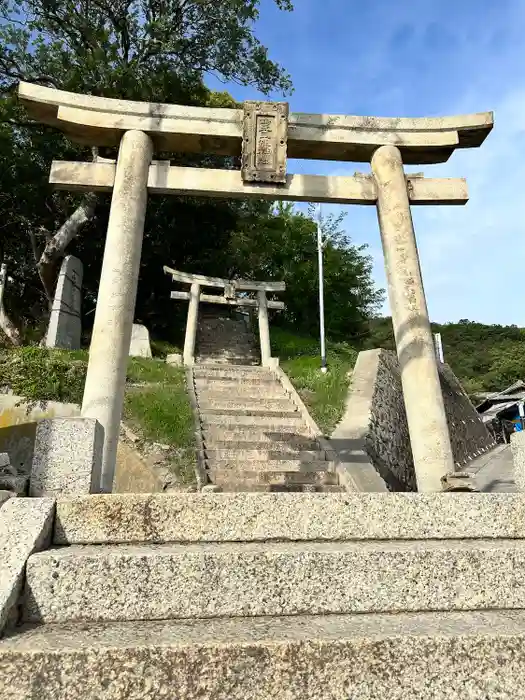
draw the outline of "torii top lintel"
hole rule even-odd
[[[97,146],[117,146],[124,131],[141,130],[150,134],[158,151],[209,153],[240,156],[243,135],[243,111],[238,109],[190,107],[177,105],[120,100],[73,93],[21,82],[19,86],[19,96],[33,118],[41,122],[55,126],[76,142]],[[493,112],[485,112],[471,115],[424,118],[389,118],[293,113],[289,114],[287,157],[359,162],[369,162],[374,151],[383,144],[399,146],[406,164],[424,164],[446,162],[456,148],[480,147],[493,127]]]

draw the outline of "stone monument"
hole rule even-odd
[[[132,324],[132,331],[129,354],[130,357],[139,357],[152,358],[152,353],[151,349],[149,331],[144,325],[138,324]]]
[[[45,342],[46,347],[73,350],[80,349],[81,345],[81,290],[83,274],[83,266],[81,261],[76,257],[69,255],[64,258],[59,274]]]

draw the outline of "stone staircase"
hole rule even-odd
[[[196,341],[197,363],[222,363],[230,365],[254,365],[259,363],[259,357],[247,316],[234,309],[226,307],[224,309],[202,304],[199,317]]]
[[[524,698],[525,679],[525,500],[521,494],[236,494],[105,495],[60,499],[57,503],[51,548],[29,556],[18,626],[0,641],[0,697],[4,700],[254,700],[372,700],[455,700]]]
[[[260,367],[203,364],[195,367],[193,373],[205,455],[206,467],[209,480],[224,491],[342,491],[333,463],[327,460],[326,455],[290,397],[272,370]]]

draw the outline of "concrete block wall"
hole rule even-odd
[[[399,367],[395,353],[380,349],[360,353],[354,371],[344,416],[332,437],[332,445],[340,453],[342,461],[355,471],[362,471],[367,467],[373,466],[391,491],[416,491],[415,475],[403,397]],[[493,439],[451,368],[445,364],[440,366],[440,377],[455,462],[458,470],[483,453],[496,446]]]

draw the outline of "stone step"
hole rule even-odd
[[[277,429],[265,428],[252,428],[248,426],[233,428],[228,428],[218,425],[212,425],[203,427],[202,433],[206,448],[212,449],[216,448],[218,443],[229,443],[233,449],[233,444],[246,443],[264,443],[270,446],[272,450],[280,449],[284,446],[301,449],[310,449],[314,441],[306,427],[300,432],[293,427],[284,426]]]
[[[232,395],[242,398],[253,399],[259,400],[261,397],[266,398],[289,398],[289,396],[281,385],[277,382],[273,380],[260,382],[249,381],[221,380],[213,379],[195,379],[195,386],[198,396],[224,398],[231,400]]]
[[[273,412],[269,411],[261,415],[240,415],[237,413],[214,413],[201,411],[200,414],[202,426],[207,426],[216,425],[228,427],[247,426],[251,428],[270,429],[280,429],[287,428],[286,433],[291,431],[287,429],[306,429],[306,425],[299,413],[286,416],[282,416],[280,412]]]
[[[248,415],[255,415],[259,413],[265,413],[269,411],[280,415],[297,414],[297,409],[293,403],[289,398],[256,398],[248,399],[244,396],[227,399],[223,397],[219,398],[204,396],[200,393],[198,399],[199,408],[205,412],[216,412],[223,411],[226,413],[236,412]]]
[[[223,351],[238,351],[254,353],[256,352],[256,347],[249,341],[232,340],[231,338],[219,338],[216,333],[208,338],[200,338],[195,348],[199,351],[208,351],[212,353]]]
[[[206,361],[211,365],[217,361],[213,358],[221,358],[226,357],[239,358],[248,357],[254,359],[258,357],[258,355],[253,349],[240,347],[225,346],[216,344],[212,347],[199,347],[195,350],[197,355],[203,358],[210,358]]]
[[[257,358],[237,357],[226,357],[222,358],[218,357],[214,357],[214,361],[226,367],[230,366],[235,367],[244,367],[259,366],[259,362]],[[197,356],[197,364],[202,363],[208,362],[211,358],[207,357]]]
[[[309,700],[380,700],[415,700],[520,699],[525,682],[525,665],[520,661],[525,653],[525,611],[514,611],[418,613],[312,616],[210,620],[64,624],[22,628],[16,635],[0,641],[0,696],[8,700],[23,700],[38,696],[55,700],[157,700],[162,697],[179,700]]]
[[[215,447],[217,443],[236,443],[243,442],[266,443],[271,446],[271,449],[279,449],[283,443],[288,443],[293,447],[304,444],[312,439],[306,427],[301,431],[294,428],[285,426],[278,429],[265,428],[261,429],[252,429],[248,426],[242,426],[235,428],[227,428],[223,426],[213,425],[212,426],[204,427],[202,435],[207,448],[211,449]]]
[[[275,378],[264,375],[262,377],[256,376],[235,377],[225,373],[221,376],[214,375],[212,376],[195,376],[195,385],[197,389],[209,388],[231,391],[235,391],[245,389],[243,388],[264,392],[274,387],[280,387]]]
[[[230,459],[221,459],[206,457],[206,463],[209,471],[213,473],[218,472],[236,472],[240,473],[245,471],[266,473],[270,472],[288,472],[308,474],[312,472],[325,472],[332,469],[332,463],[322,458],[319,452],[319,458],[306,460],[296,459],[290,458],[286,456],[282,458],[273,458],[265,460],[259,459],[236,458]]]
[[[294,409],[290,410],[282,409],[274,410],[264,407],[262,399],[260,407],[254,406],[245,407],[242,402],[232,402],[235,406],[231,408],[220,408],[200,406],[201,421],[206,422],[210,417],[217,416],[221,416],[226,422],[226,418],[233,419],[234,424],[238,424],[237,418],[241,417],[246,418],[250,417],[254,419],[254,424],[260,422],[259,419],[263,419],[266,423],[266,419],[273,419],[271,424],[276,426],[280,425],[282,420],[291,418],[295,418],[302,423],[302,419],[299,413]],[[231,424],[233,422],[229,420],[227,424]],[[242,421],[243,425],[246,422]]]
[[[195,493],[159,494],[111,494],[61,497],[56,502],[55,544],[200,542],[289,540],[296,541],[410,540],[479,539],[525,539],[525,494],[446,493],[428,494],[409,493],[299,494],[235,495]]]
[[[287,470],[286,466],[274,465],[273,469],[260,469],[246,462],[243,469],[237,468],[226,468],[211,466],[208,471],[211,482],[228,490],[227,486],[236,485],[244,487],[253,486],[278,486],[313,485],[324,485],[338,486],[338,475],[332,472],[312,469]]]
[[[222,442],[219,440],[212,439],[213,446],[205,447],[205,452],[211,456],[217,450],[227,450],[228,452],[249,451],[268,451],[272,453],[287,454],[293,455],[293,458],[298,458],[300,453],[309,454],[316,454],[322,451],[318,443],[315,439],[307,437],[294,437],[290,435],[286,435],[285,439],[269,443],[267,440],[258,442],[252,442],[243,440]]]
[[[525,608],[525,540],[457,540],[429,541],[304,542],[272,542],[140,545],[75,545],[47,550],[32,555],[27,562],[23,618],[31,622],[112,621],[282,615],[501,609]]]
[[[245,385],[235,384],[235,394],[232,394],[232,387],[228,388],[224,386],[216,387],[212,384],[196,387],[196,392],[200,400],[211,401],[232,401],[233,396],[240,401],[247,401],[254,404],[258,403],[262,400],[269,400],[286,401],[293,404],[290,397],[281,386],[277,384],[274,386],[268,385],[265,389],[251,385]]]
[[[228,356],[235,357],[242,357],[246,356],[251,357],[255,357],[257,354],[253,348],[240,346],[223,346],[216,343],[209,346],[199,346],[197,349],[197,354],[204,357],[206,356],[211,358]]]
[[[251,483],[249,484],[233,479],[230,481],[226,481],[220,485],[221,493],[228,495],[244,493],[262,494],[277,493],[309,494],[328,493],[342,493],[345,491],[344,487],[333,485],[327,485],[303,483],[297,483],[283,484],[279,483],[271,484]]]
[[[244,362],[248,367],[259,366],[252,363],[259,363],[259,357],[245,352],[228,353],[216,352],[212,353],[204,352],[197,352],[197,365],[209,364],[222,365],[226,362],[231,362],[242,366]]]
[[[195,368],[195,374],[199,376],[206,375],[213,375],[217,373],[221,374],[226,373],[230,375],[241,377],[244,374],[251,376],[256,374],[263,375],[276,379],[272,371],[267,368],[259,366],[255,367],[248,367],[244,369],[240,368],[234,368],[230,370],[224,368],[224,367],[209,363],[209,364],[197,366]]]
[[[240,443],[241,447],[237,449],[227,447],[233,443],[224,443],[224,445],[215,449],[205,449],[205,455],[208,463],[212,463],[215,461],[221,461],[235,463],[242,463],[243,461],[260,462],[266,462],[274,460],[299,461],[307,463],[321,461],[326,461],[326,456],[324,451],[319,448],[314,444],[311,445],[314,449],[293,450],[284,445],[279,449],[268,449],[268,443],[253,444],[247,443]]]
[[[223,350],[231,351],[234,350],[238,350],[252,352],[256,352],[256,346],[249,340],[232,339],[231,337],[221,337],[221,333],[215,333],[206,338],[200,337],[198,340],[196,347],[198,351],[205,349],[212,352]]]
[[[203,329],[198,332],[196,345],[198,349],[203,346],[214,348],[222,346],[229,347],[243,347],[251,349],[255,349],[256,345],[253,341],[252,337],[245,334],[236,333],[234,329],[225,329],[217,326],[217,328]]]

